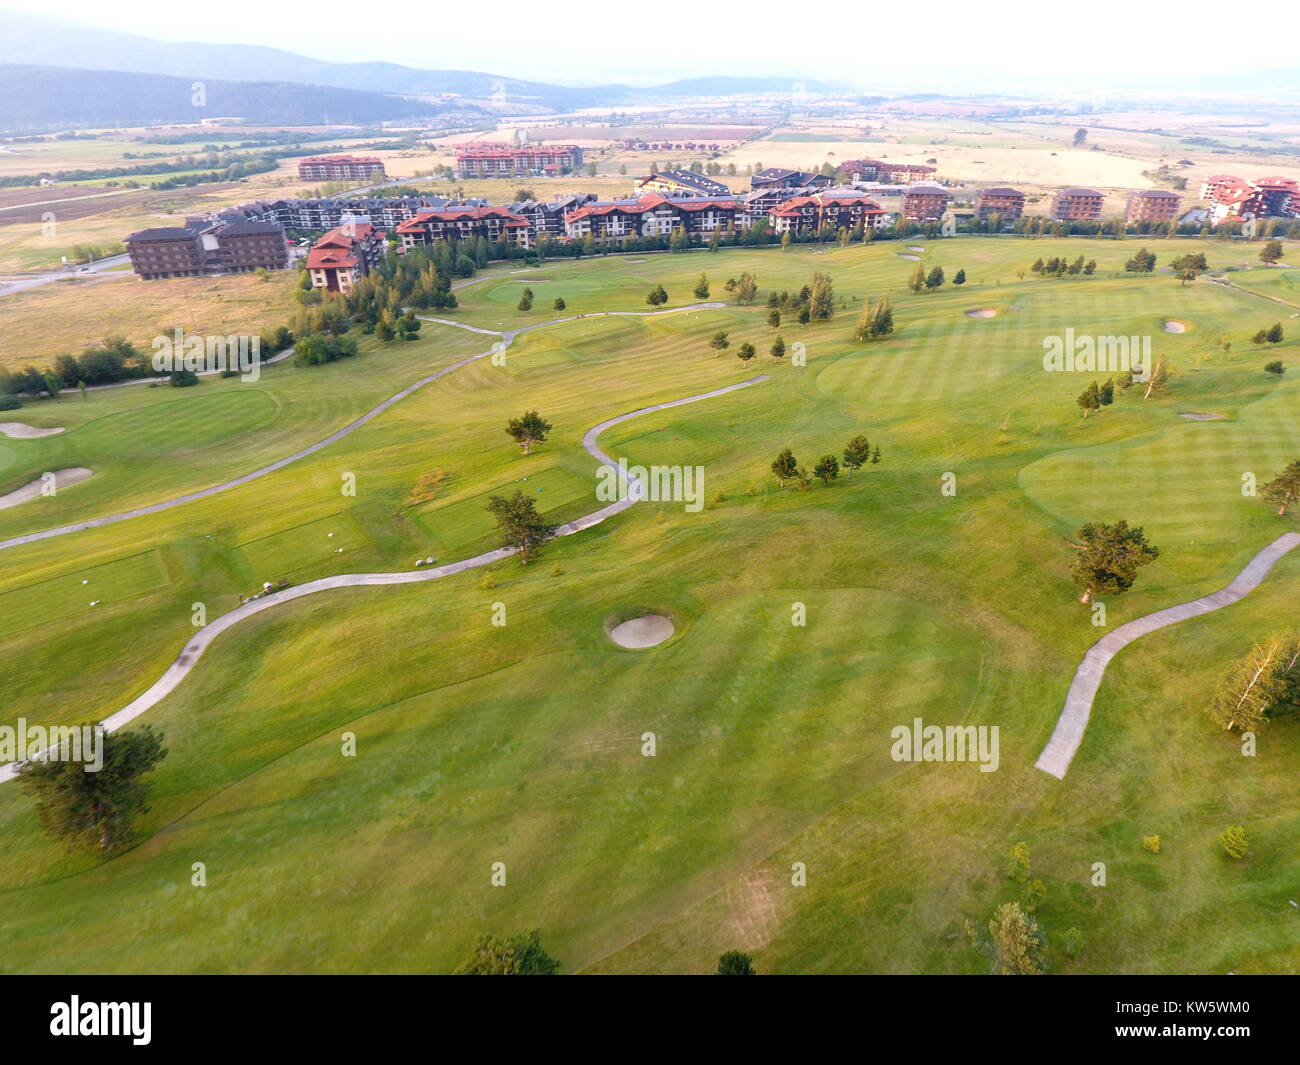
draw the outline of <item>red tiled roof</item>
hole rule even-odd
[[[452,222],[461,221],[475,221],[494,217],[503,219],[503,225],[508,227],[527,226],[526,220],[503,207],[493,206],[489,207],[461,208],[422,211],[418,212],[411,218],[399,224],[396,228],[398,232],[417,232],[423,227],[423,223],[430,221]]]

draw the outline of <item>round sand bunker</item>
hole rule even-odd
[[[1164,330],[1169,333],[1180,334],[1186,332],[1187,327],[1186,324],[1175,320],[1168,320],[1164,322]]]
[[[660,644],[672,636],[675,630],[672,621],[664,615],[650,614],[628,620],[614,627],[609,633],[610,639],[619,646],[632,649],[638,649],[650,647]]]
[[[996,309],[990,308],[969,309],[965,312],[968,317],[980,319],[986,319],[995,317],[998,313]]]

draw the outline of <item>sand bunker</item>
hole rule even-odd
[[[908,245],[907,247],[909,251],[920,253],[923,253],[925,250],[924,246],[916,245]]]
[[[1194,412],[1196,413],[1181,413],[1179,417],[1192,420],[1204,421],[1225,419],[1228,416],[1219,413]]]
[[[651,647],[663,642],[673,635],[675,630],[672,622],[669,618],[662,615],[649,614],[623,622],[612,629],[609,634],[611,640],[621,647],[635,649]]]
[[[909,260],[919,260],[922,256],[911,254],[899,253],[899,257]]]
[[[0,497],[0,509],[6,509],[41,496],[45,481],[42,476],[14,491]],[[72,467],[53,471],[55,488],[59,489],[86,479],[94,473],[91,469],[82,467]]]
[[[1169,333],[1180,334],[1186,332],[1187,327],[1184,323],[1174,320],[1167,320],[1164,324],[1164,330]]]
[[[981,308],[977,309],[972,309],[965,312],[968,317],[983,319],[992,318],[996,316],[998,312],[994,309],[990,308]]]
[[[49,428],[40,428],[19,422],[0,422],[0,434],[13,438],[33,438],[49,436],[64,432],[63,427]]]

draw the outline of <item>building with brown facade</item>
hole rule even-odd
[[[907,220],[921,223],[938,221],[942,219],[947,210],[949,199],[949,192],[940,185],[919,184],[908,186],[901,196],[901,212]]]
[[[386,177],[384,163],[378,157],[362,157],[347,155],[333,155],[307,158],[300,161],[298,167],[300,179],[306,181],[378,180]]]
[[[145,280],[281,269],[288,265],[288,248],[282,227],[272,222],[252,221],[214,221],[191,218],[184,227],[156,227],[138,231],[126,236],[125,243],[134,271]]]
[[[1125,216],[1126,222],[1132,223],[1143,222],[1165,222],[1177,219],[1181,198],[1175,193],[1164,190],[1134,190],[1128,197]]]
[[[858,192],[827,190],[789,199],[772,208],[770,212],[773,232],[782,233],[789,232],[793,234],[814,233],[827,229],[834,231],[845,229],[852,231],[860,225],[864,228],[880,229],[886,222],[890,215],[869,197]]]
[[[520,246],[532,248],[534,241],[533,229],[525,218],[504,207],[455,208],[417,212],[415,216],[397,226],[396,231],[404,248],[431,244],[445,240],[460,240],[481,237],[496,243],[504,238]]]
[[[360,280],[375,269],[386,255],[387,245],[384,232],[368,223],[348,222],[326,234],[312,246],[308,253],[306,264],[313,287],[329,292],[347,293]]]
[[[995,216],[1004,221],[1016,221],[1023,215],[1025,204],[1025,193],[1010,187],[994,187],[981,190],[976,197],[975,214],[983,222]]]
[[[1104,197],[1102,193],[1087,188],[1067,188],[1058,191],[1053,198],[1051,206],[1051,216],[1054,221],[1098,220],[1101,218]]]
[[[461,177],[503,177],[558,176],[578,170],[583,164],[583,149],[576,145],[529,145],[516,147],[504,144],[483,144],[465,144],[457,149],[457,170]]]

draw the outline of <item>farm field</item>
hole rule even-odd
[[[1111,664],[1075,763],[1063,781],[1035,769],[1081,655],[1107,629],[1224,586],[1261,547],[1298,524],[1240,490],[1245,471],[1266,479],[1300,456],[1300,346],[1296,324],[1254,291],[1286,297],[1294,271],[1258,266],[1258,242],[1006,238],[916,239],[924,266],[966,271],[967,285],[913,295],[897,243],[612,256],[495,268],[457,291],[460,307],[436,315],[489,330],[512,330],[571,315],[634,312],[552,323],[518,336],[501,366],[480,359],[422,387],[343,439],[254,482],[165,512],[5,550],[0,582],[0,671],[13,679],[0,723],[98,720],[156,681],[192,634],[195,603],[214,618],[264,581],[411,569],[416,558],[450,562],[494,545],[485,496],[526,487],[556,523],[596,510],[596,468],[582,435],[609,417],[768,375],[752,387],[616,424],[598,444],[629,463],[703,466],[705,509],[649,501],[546,547],[534,565],[502,562],[427,583],[332,590],[269,609],[222,634],[175,692],[140,719],[166,735],[140,842],[107,862],[51,844],[16,784],[0,784],[0,887],[5,899],[3,972],[446,972],[463,960],[477,935],[535,928],[569,972],[709,972],[722,950],[750,950],[761,972],[975,973],[987,968],[960,931],[1018,894],[1004,857],[1022,839],[1047,890],[1037,915],[1057,973],[1300,973],[1300,932],[1289,904],[1300,868],[1300,721],[1270,724],[1252,760],[1209,722],[1204,701],[1228,662],[1289,619],[1300,585],[1300,551],[1239,604],[1145,637]],[[315,368],[268,367],[257,384],[209,379],[193,389],[120,388],[28,406],[5,417],[69,431],[36,439],[0,438],[0,481],[12,486],[49,468],[84,465],[96,475],[54,496],[0,511],[0,539],[122,510],[241,475],[330,434],[399,389],[490,345],[491,337],[427,321],[415,343],[363,342],[358,357]],[[1074,401],[1091,376],[1043,373],[1043,339],[1065,332],[1145,336],[1174,369],[1168,393],[1144,401],[1136,388],[1085,420]],[[1162,553],[1097,628],[1069,579],[1066,537],[1085,520],[1141,524]],[[890,729],[913,722],[999,726],[999,769],[892,761]],[[799,290],[817,270],[835,282],[833,319],[779,330],[807,359],[771,359],[766,293]],[[807,467],[860,431],[881,447],[882,463],[804,490],[777,487],[769,463],[787,445]],[[644,652],[615,648],[605,627],[646,610],[671,616],[675,637]],[[863,299],[892,298],[897,332],[875,345],[851,337]],[[524,456],[503,431],[506,420],[532,408],[555,424],[548,442]],[[1168,261],[1192,250],[1245,291],[1173,278]],[[1096,258],[1096,275],[1043,280],[1026,272],[1035,257]],[[1214,843],[1227,824],[1246,825],[1252,854],[1232,863]],[[758,276],[759,300],[737,306],[723,284],[747,270]],[[1155,275],[1125,276],[1122,264],[1144,245],[1159,256]],[[1265,351],[1247,338],[1282,318],[1289,337]],[[675,313],[647,317],[646,291],[661,283]],[[701,272],[722,307],[687,309]],[[1086,942],[1077,959],[1059,945],[1070,927]],[[432,499],[411,496],[428,474],[442,474]],[[733,346],[715,358],[707,340],[722,329]],[[208,887],[190,887],[192,862],[206,863]],[[1096,861],[1109,867],[1108,887],[1089,885]],[[746,366],[733,353],[747,339],[760,354]],[[506,863],[507,886],[490,886],[493,862]],[[531,313],[516,309],[525,284],[537,295]]]

